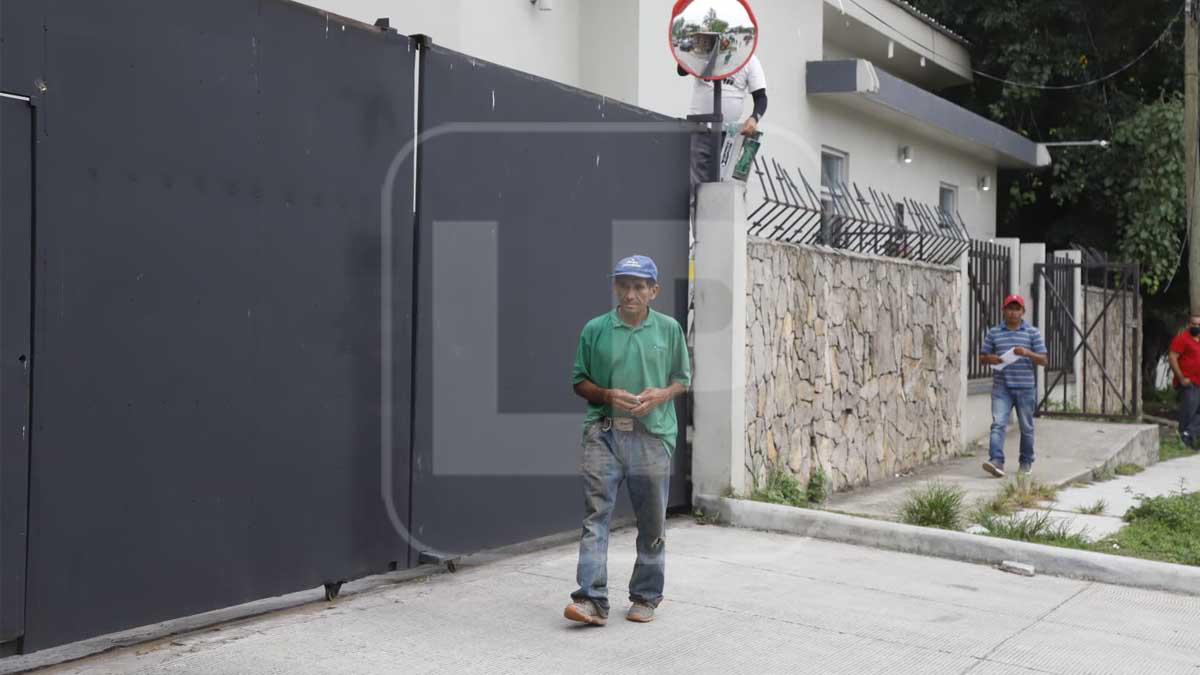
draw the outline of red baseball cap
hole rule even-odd
[[[1006,297],[1003,304],[1003,307],[1006,307],[1011,304],[1015,303],[1019,305],[1023,309],[1025,309],[1025,302],[1022,296],[1017,294],[1013,294]]]

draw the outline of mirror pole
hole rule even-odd
[[[721,173],[721,153],[723,141],[724,124],[722,106],[722,80],[714,80],[713,85],[713,116],[714,120],[711,130],[711,159],[709,167],[709,182],[719,182]]]

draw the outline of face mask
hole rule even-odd
[[[1200,326],[1189,326],[1189,333],[1193,336],[1200,336]]]

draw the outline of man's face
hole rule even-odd
[[[615,294],[622,312],[632,315],[642,313],[657,296],[659,291],[659,286],[652,280],[638,277],[626,276],[617,276],[614,282]]]
[[[1200,316],[1191,316],[1189,322],[1189,330],[1193,330],[1200,327]]]
[[[1006,323],[1017,323],[1022,320],[1025,310],[1020,304],[1014,302],[1007,305],[1003,310]]]

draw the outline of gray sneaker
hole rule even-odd
[[[982,466],[985,471],[995,477],[999,478],[1003,478],[1006,476],[1002,465],[995,464],[990,461],[986,461]]]
[[[651,605],[639,602],[634,602],[630,608],[626,616],[627,620],[635,622],[646,623],[653,621],[654,619],[655,608]]]
[[[1020,464],[1019,469],[1019,473],[1027,475],[1032,473],[1032,464]]]
[[[569,620],[590,625],[603,626],[607,624],[607,617],[592,600],[584,599],[580,599],[574,601],[565,608],[564,613],[564,617]]]

